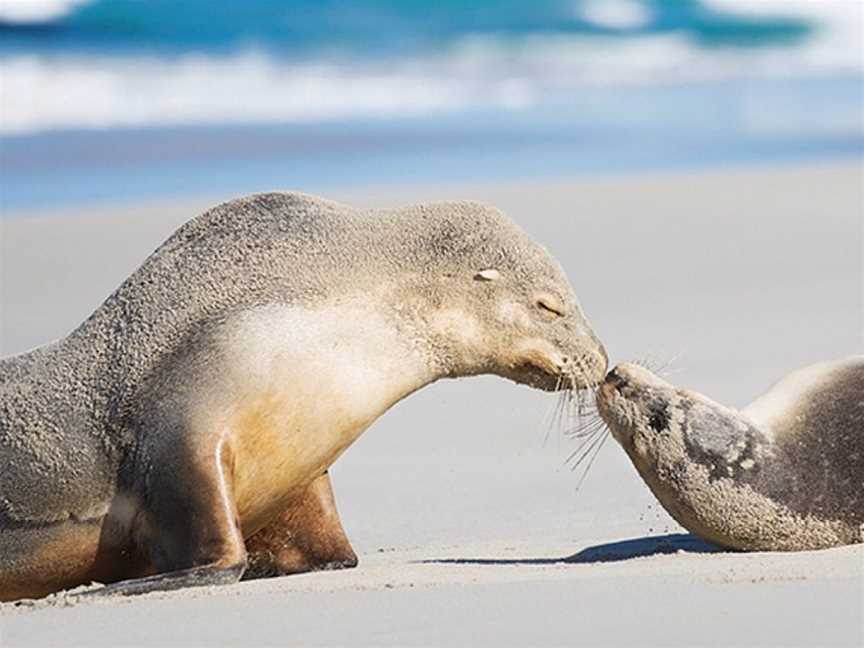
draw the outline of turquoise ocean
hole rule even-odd
[[[578,0],[490,1],[208,0],[10,0],[0,5],[0,206],[6,215],[29,209],[198,195],[217,196],[286,188],[323,192],[332,186],[529,179],[861,158],[864,148],[864,4],[854,0]]]

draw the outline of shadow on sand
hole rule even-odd
[[[612,562],[654,555],[675,553],[681,551],[691,553],[712,553],[725,551],[690,534],[669,534],[660,536],[649,536],[588,547],[577,553],[566,557],[554,558],[450,558],[421,560],[416,562],[427,564],[505,565],[531,565]]]

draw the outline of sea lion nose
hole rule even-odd
[[[621,388],[626,384],[626,381],[617,370],[617,368],[609,372],[606,377],[604,383],[614,388],[620,392]]]

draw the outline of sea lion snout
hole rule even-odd
[[[615,366],[606,376],[601,386],[601,391],[606,390],[611,397],[613,391],[629,397],[635,394],[645,387],[672,388],[670,384],[656,376],[650,371],[641,366],[630,363],[622,363]],[[625,389],[629,386],[634,387],[635,391]]]
[[[607,373],[601,384],[597,399],[601,399],[608,404],[611,398],[617,395],[624,395],[624,389],[630,382],[632,377],[628,369],[632,365],[620,364]]]
[[[607,367],[607,355],[601,344],[594,338],[583,338],[572,345],[562,345],[539,338],[527,340],[517,344],[513,351],[512,359],[505,374],[513,380],[547,391],[556,391],[566,389],[577,389],[598,385],[603,378]]]
[[[653,386],[670,386],[670,385],[645,368],[639,365],[631,363],[621,363],[615,366],[609,375],[614,374],[627,383],[638,383]]]
[[[604,380],[604,387],[614,389],[620,392],[623,385],[626,385],[626,380],[616,368],[613,368],[613,370],[609,372]]]
[[[674,400],[674,388],[645,368],[631,363],[622,363],[615,366],[605,377],[596,394],[596,400],[599,413],[609,427],[613,435],[622,446],[629,447],[637,433],[648,435],[668,428],[668,415],[664,413],[670,400]]]
[[[556,377],[562,379],[560,388],[578,388],[595,387],[602,382],[608,368],[608,355],[602,343],[579,311],[560,317],[560,326],[550,332],[550,346],[555,350],[552,354]]]
[[[580,340],[576,348],[570,354],[562,356],[562,372],[571,377],[571,381],[578,386],[593,387],[601,383],[608,367],[608,357],[604,347],[594,335],[589,338]]]

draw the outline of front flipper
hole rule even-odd
[[[221,562],[137,579],[132,579],[109,584],[99,588],[67,595],[71,598],[89,598],[109,596],[136,595],[159,591],[168,591],[191,587],[226,585],[238,582],[243,574],[245,563],[241,562],[237,564],[228,566]]]
[[[144,515],[137,542],[149,557],[156,575],[110,583],[100,588],[66,595],[73,599],[120,595],[133,595],[191,587],[229,584],[239,581],[246,567],[246,551],[239,528],[236,507],[225,482],[225,470],[221,463],[221,452],[217,449],[198,457],[181,454],[159,457],[158,468],[148,480],[147,493],[141,498],[145,503]]]
[[[246,546],[249,558],[249,565],[244,578],[258,578],[319,570],[349,568],[357,565],[357,557],[350,545],[339,519],[328,474],[326,472],[311,483],[303,494],[299,497],[271,523],[247,540]]]

